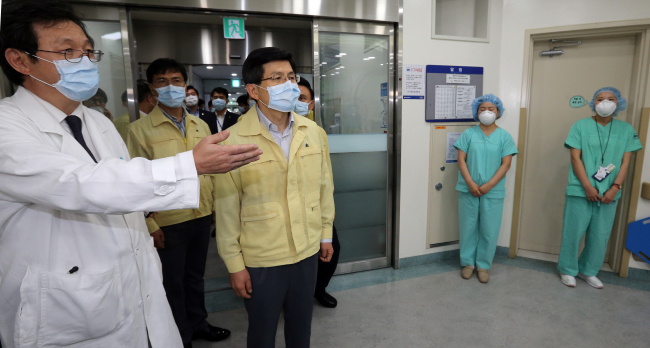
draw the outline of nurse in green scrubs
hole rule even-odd
[[[475,99],[472,103],[473,117],[480,124],[464,131],[453,146],[458,149],[458,164],[460,173],[456,189],[459,193],[459,218],[460,258],[463,269],[460,276],[469,280],[477,267],[477,275],[480,282],[487,283],[489,279],[489,271],[495,254],[502,216],[505,193],[505,174],[510,168],[512,157],[518,153],[516,146],[510,134],[496,125],[495,120],[503,115],[504,109],[501,100],[491,93]]]
[[[643,148],[633,127],[625,122],[612,118],[627,107],[627,102],[618,89],[611,87],[600,88],[595,94],[590,104],[596,115],[577,122],[572,126],[564,146],[570,149],[571,167],[568,184],[565,195],[563,234],[558,266],[562,283],[570,287],[576,287],[575,275],[582,278],[591,286],[599,289],[603,289],[603,284],[596,276],[603,264],[607,245],[614,221],[621,188],[627,174],[631,153]],[[579,249],[581,240],[586,232],[585,247],[579,256]]]

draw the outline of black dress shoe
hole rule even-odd
[[[326,292],[322,292],[322,293],[317,294],[313,297],[324,307],[329,308],[335,308],[337,305],[337,300],[332,296]]]
[[[205,341],[215,342],[223,340],[229,337],[231,333],[229,330],[213,326],[208,324],[206,328],[202,330],[194,332],[192,338],[193,340],[200,339],[207,340]]]

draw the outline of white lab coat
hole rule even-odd
[[[34,94],[21,87],[14,96],[0,100],[0,332],[3,348],[26,347],[75,347],[110,348],[125,347],[148,348],[147,336],[154,348],[183,347],[162,285],[161,264],[146,226],[142,211],[197,208],[199,204],[199,183],[191,151],[180,154],[173,158],[151,161],[141,158],[131,160],[122,139],[112,124],[104,115],[84,107],[84,119],[99,161],[96,165],[83,148],[44,107]],[[75,266],[80,269],[73,274],[67,274]]]

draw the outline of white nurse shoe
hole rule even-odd
[[[589,285],[597,289],[602,289],[604,288],[603,284],[597,277],[593,276],[587,276],[579,272],[578,277],[586,281],[588,285]]]
[[[560,273],[561,282],[565,285],[572,288],[576,287],[576,282],[575,277],[568,275]]]

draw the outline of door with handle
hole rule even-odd
[[[454,142],[463,131],[475,125],[475,123],[470,124],[438,126],[431,124],[430,150],[429,189],[427,235],[427,248],[457,243],[459,239],[458,228],[458,195],[455,189],[459,174],[457,162],[457,152],[453,146]]]

